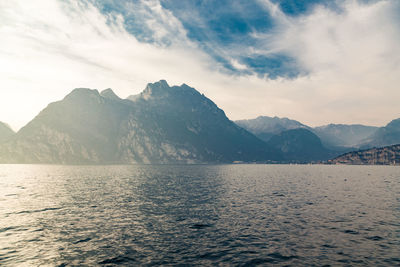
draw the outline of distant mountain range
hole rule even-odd
[[[251,132],[261,139],[267,141],[273,136],[288,130],[297,129],[306,129],[314,133],[320,138],[323,145],[329,149],[336,151],[345,151],[349,149],[354,150],[360,148],[368,148],[382,146],[386,146],[400,143],[400,119],[396,119],[392,121],[384,127],[367,126],[358,124],[347,125],[343,124],[332,124],[316,127],[313,128],[295,120],[284,118],[261,116],[254,119],[234,121],[240,126]]]
[[[236,124],[254,134],[262,140],[267,141],[273,136],[287,130],[302,128],[309,129],[309,127],[297,121],[286,118],[271,117],[265,116],[260,116],[254,119],[244,120],[239,120],[235,121]]]
[[[362,141],[359,146],[359,147],[364,148],[379,147],[392,145],[396,144],[400,144],[400,119],[395,119],[390,122],[390,123],[383,127],[378,128],[375,132],[368,137],[363,140]]]
[[[328,147],[334,148],[341,147],[359,147],[361,142],[362,142],[373,134],[377,131],[378,127],[361,125],[357,124],[348,125],[340,124],[329,124],[329,125],[312,128],[313,132],[319,136],[324,144]]]
[[[331,124],[312,128],[300,122],[286,118],[260,116],[254,119],[236,121],[237,124],[251,132],[271,146],[282,151],[286,159],[294,162],[323,160],[339,156],[333,160],[328,161],[333,164],[393,164],[398,159],[398,151],[396,146],[389,146],[391,145],[400,144],[400,119],[396,119],[392,121],[384,127],[378,127],[355,124],[351,125],[337,124]],[[387,146],[384,148],[375,148]]]
[[[400,118],[383,127],[332,124],[313,128],[294,120],[283,118],[262,116],[251,120],[230,121],[222,110],[208,98],[186,84],[170,87],[165,80],[148,85],[140,94],[121,99],[110,88],[101,92],[84,88],[76,88],[62,100],[50,104],[22,129],[15,133],[4,123],[0,123],[0,163],[41,163],[64,164],[113,164],[150,163],[165,164],[255,162],[285,163],[290,162],[300,163],[325,161],[348,151],[375,146],[382,146],[400,143]]]

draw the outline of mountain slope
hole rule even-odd
[[[274,135],[279,134],[284,131],[292,129],[302,128],[309,129],[309,127],[297,121],[286,118],[272,117],[264,116],[260,116],[254,119],[245,120],[241,120],[235,121],[236,124],[254,134],[262,140],[267,141]]]
[[[363,141],[360,146],[363,148],[379,147],[392,145],[400,143],[400,118],[398,119],[393,120],[385,126],[383,127],[378,128],[375,133],[368,138],[364,140]]]
[[[340,164],[363,165],[400,165],[400,144],[397,145],[387,146],[386,147],[363,150],[351,152],[344,154],[333,159],[328,161],[329,164]]]
[[[0,143],[5,141],[15,134],[15,133],[6,123],[2,122],[0,122]]]
[[[232,122],[226,117],[224,112],[220,109],[210,100],[192,88],[186,85],[169,87],[165,80],[158,83],[149,85],[134,102],[136,104],[141,104],[147,115],[152,113],[155,117],[154,119],[164,131],[164,136],[161,136],[161,140],[166,137],[170,144],[180,144],[184,143],[186,147],[190,147],[202,161],[233,161],[237,160],[244,161],[260,160],[275,156],[268,149],[264,142],[258,139],[253,135],[239,127]]]
[[[321,126],[313,128],[313,132],[320,138],[323,144],[329,147],[354,147],[358,146],[361,141],[370,136],[378,129],[378,127],[361,125],[357,124],[352,125],[336,124],[328,124],[330,125]]]
[[[131,100],[121,99],[108,89],[100,93],[96,90],[84,89],[75,89],[62,100],[51,104],[22,129],[9,141],[0,148],[0,162],[49,163],[81,164],[86,163],[195,163],[245,161],[257,161],[280,158],[279,154],[270,149],[266,144],[245,130],[237,126],[226,117],[224,112],[206,97],[187,85],[170,87],[164,80],[147,86],[145,90]]]
[[[116,153],[117,153],[115,136],[119,135],[118,134],[119,125],[123,119],[129,112],[128,104],[122,104],[118,101],[108,99],[101,96],[97,90],[79,88],[74,90],[61,101],[51,103],[30,122],[17,133],[14,138],[3,146],[0,155],[7,155],[6,159],[12,162],[35,163],[75,163],[113,162]]]
[[[276,149],[280,150],[283,154],[286,161],[295,162],[305,162],[314,161],[325,160],[333,156],[333,153],[324,147],[321,142],[319,138],[315,134],[308,130],[303,128],[299,128],[285,131],[277,135],[271,137],[267,144]]]

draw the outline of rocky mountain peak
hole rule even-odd
[[[111,88],[107,88],[109,89],[102,90],[100,94],[102,97],[114,100],[120,100],[120,98],[115,94]]]
[[[75,88],[64,98],[65,100],[72,99],[80,99],[88,97],[100,97],[100,94],[98,90],[97,89],[81,88]]]
[[[161,80],[159,81],[154,83],[150,83],[146,86],[145,90],[141,94],[144,99],[147,100],[152,97],[156,97],[163,96],[169,92],[170,87],[166,81],[165,80]]]
[[[165,80],[160,80],[159,82],[153,83],[148,84],[143,92],[138,95],[145,100],[165,99],[169,98],[177,100],[178,99],[183,99],[187,100],[193,96],[204,97],[195,89],[183,83],[181,86],[169,86]],[[127,98],[134,101],[139,97],[137,96],[131,96]]]
[[[242,120],[236,121],[237,124],[247,130],[256,134],[268,133],[271,134],[278,134],[285,130],[301,128],[310,128],[305,125],[297,121],[286,118],[273,117],[265,116],[260,116],[254,119]]]

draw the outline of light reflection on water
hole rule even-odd
[[[349,265],[391,266],[400,264],[400,168],[377,166],[329,166],[251,165],[165,166],[146,165],[128,166],[57,166],[35,165],[0,165],[0,265],[49,265],[53,266],[102,265],[216,265],[290,265],[296,266]]]

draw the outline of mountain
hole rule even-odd
[[[0,143],[5,141],[15,134],[15,133],[6,123],[2,122],[0,122]]]
[[[351,149],[358,146],[361,142],[372,135],[377,131],[378,127],[361,125],[357,124],[352,125],[338,124],[331,124],[312,128],[297,121],[286,118],[261,116],[254,119],[234,121],[237,124],[255,135],[264,141],[268,141],[273,136],[287,130],[301,128],[310,130],[320,138],[324,146],[332,150],[343,151]]]
[[[252,133],[262,140],[266,141],[269,145],[283,153],[286,161],[304,162],[324,160],[352,149],[343,146],[344,141],[338,138],[345,138],[343,134],[337,134],[341,133],[335,125],[312,128],[295,120],[285,118],[261,116],[254,119],[234,121],[240,126]],[[330,142],[330,138],[335,138],[336,142]],[[347,124],[342,126],[346,128]],[[339,137],[334,136],[339,135]]]
[[[257,137],[236,125],[226,117],[225,113],[210,100],[194,89],[184,84],[180,86],[169,86],[166,81],[162,80],[156,83],[148,84],[143,92],[128,99],[121,99],[110,89],[100,92],[94,90],[82,88],[75,89],[61,101],[51,103],[11,139],[0,147],[0,162],[81,164],[114,163],[194,163],[277,160],[281,159],[280,153],[275,151]]]
[[[373,134],[369,137],[366,139],[364,139],[360,146],[363,148],[379,147],[392,145],[396,144],[400,144],[400,118],[398,119],[393,120],[385,126],[377,129],[374,134]]]
[[[361,125],[357,124],[350,125],[338,124],[328,124],[330,125],[321,126],[313,128],[313,132],[319,137],[324,145],[328,147],[357,147],[361,141],[374,134],[378,127]]]
[[[328,161],[329,164],[341,164],[364,165],[400,165],[400,144],[389,146],[380,148],[376,148],[351,152],[345,154]]]
[[[322,144],[320,139],[313,133],[309,130],[304,128],[295,129],[284,131],[279,134],[272,136],[267,143],[270,146],[282,152],[286,161],[291,162],[297,162],[302,163],[312,161],[316,161],[325,160],[330,158],[334,155],[333,152],[325,148]]]
[[[129,114],[128,100],[112,100],[101,96],[97,90],[93,90],[82,88],[75,89],[61,101],[55,102],[50,104],[43,110],[30,122],[17,133],[11,140],[0,147],[0,159],[2,162],[33,163],[82,163],[113,162],[117,151],[117,141],[115,136],[118,136],[120,124],[125,117]]]
[[[279,134],[284,131],[292,129],[302,128],[309,129],[309,127],[297,121],[286,118],[272,117],[264,116],[260,116],[254,119],[242,120],[235,121],[236,124],[254,134],[262,140],[267,141],[274,135]]]

